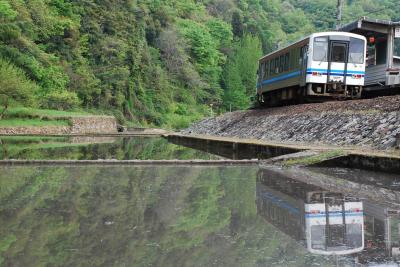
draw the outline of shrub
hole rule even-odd
[[[114,110],[113,113],[113,114],[116,119],[118,124],[123,125],[127,124],[126,123],[126,120],[122,112],[118,110]]]
[[[2,95],[2,98],[8,98],[3,102],[16,102],[22,104],[26,106],[35,106],[35,98],[34,96],[38,90],[38,86],[32,81],[28,79],[23,71],[9,62],[4,60],[0,58],[0,95]]]
[[[45,108],[55,109],[60,110],[65,110],[72,109],[77,107],[82,103],[76,94],[77,93],[66,91],[56,91],[52,92],[48,93],[50,94],[45,95],[42,101],[41,106]]]

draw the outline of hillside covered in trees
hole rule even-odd
[[[159,125],[174,128],[185,127],[192,121],[215,111],[248,108],[255,85],[257,60],[260,56],[314,31],[334,29],[336,6],[336,1],[322,0],[186,0],[0,0],[0,97],[3,105],[21,105],[33,107],[69,110],[74,109],[87,109],[115,115],[122,122]],[[361,16],[396,20],[400,20],[400,7],[396,0],[347,0],[344,10],[344,22],[349,22]]]

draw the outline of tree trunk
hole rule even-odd
[[[4,107],[3,111],[0,113],[0,120],[4,118],[3,117],[5,113],[8,108],[8,107],[7,103]]]

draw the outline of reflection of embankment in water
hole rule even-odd
[[[333,255],[343,255],[341,261],[362,264],[356,266],[372,266],[378,262],[386,264],[394,261],[393,257],[399,255],[400,240],[399,233],[400,222],[398,210],[392,208],[369,199],[360,199],[356,193],[342,193],[342,186],[335,187],[331,184],[326,187],[322,186],[326,181],[315,183],[310,180],[304,182],[304,172],[301,179],[297,179],[299,176],[297,171],[260,169],[257,180],[257,210],[259,215],[296,240],[301,241],[310,253]],[[312,175],[315,179],[319,178]]]
[[[117,138],[115,137],[107,137],[95,136],[97,137],[89,136],[76,136],[69,138],[68,142],[69,141],[70,143],[79,144],[96,144],[113,143],[117,141]]]
[[[298,152],[302,151],[300,149],[276,145],[257,144],[257,143],[234,141],[229,139],[217,138],[209,138],[205,136],[201,137],[191,136],[169,135],[165,138],[170,142],[174,144],[192,148],[209,153],[232,159],[252,159],[256,158],[261,159],[265,159]]]
[[[382,204],[393,209],[400,209],[400,178],[398,175],[349,169],[342,169],[306,168],[291,168],[283,170],[276,169],[277,172],[285,173],[288,177],[307,183],[311,183],[327,190],[340,192]]]

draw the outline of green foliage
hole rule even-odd
[[[30,105],[34,105],[35,101],[34,94],[38,91],[38,87],[35,83],[28,79],[23,71],[12,64],[0,58],[0,94],[3,98],[6,97],[10,99],[10,101],[14,101],[21,104]]]
[[[0,120],[0,127],[18,127],[33,126],[37,127],[48,126],[69,126],[69,122],[66,120],[50,120],[30,119],[4,119]]]
[[[224,60],[223,54],[218,51],[219,41],[214,39],[208,28],[203,25],[192,20],[182,20],[177,24],[181,33],[188,41],[190,48],[190,54],[192,58],[196,63],[197,70],[204,78],[208,83],[208,87],[199,98],[202,102],[216,102],[221,96],[222,91],[219,85],[219,81],[222,70],[221,65]]]
[[[19,92],[25,92],[26,87],[31,87],[30,102],[23,99],[24,93],[12,95],[12,102],[21,102],[29,106],[34,106],[38,97],[45,106],[66,109],[78,107],[86,109],[107,110],[118,115],[120,121],[137,125],[183,126],[203,116],[208,116],[210,103],[221,112],[233,105],[235,109],[247,108],[249,96],[255,93],[255,70],[251,61],[256,61],[259,54],[259,42],[264,54],[286,45],[314,31],[331,30],[335,23],[335,2],[326,0],[263,0],[224,0],[190,1],[166,0],[123,1],[115,0],[98,1],[44,0],[0,0],[0,58],[12,66],[2,70],[1,76],[7,76],[9,72],[19,73],[11,84],[21,84]],[[396,0],[373,1],[369,0],[346,1],[343,17],[345,23],[364,15],[386,19],[399,20],[400,7]],[[190,114],[175,110],[178,104],[191,107]],[[257,37],[259,41],[252,40],[251,45],[246,43],[249,35]],[[246,48],[255,50],[246,54]]]
[[[66,91],[63,91],[59,92],[55,91],[47,94],[46,95],[41,104],[43,107],[51,109],[60,110],[67,110],[71,109],[76,108],[79,106],[81,101],[75,93]]]
[[[16,18],[18,14],[11,6],[6,0],[1,0],[0,3],[0,19],[7,19],[11,20]]]
[[[250,98],[254,93],[256,78],[256,73],[258,66],[258,60],[261,56],[261,44],[258,38],[248,34],[236,43],[225,67],[224,80],[225,89],[224,100],[225,109],[244,109],[249,107],[250,102]]]
[[[73,112],[69,111],[50,110],[46,109],[39,109],[23,107],[12,107],[8,110],[6,118],[43,118],[50,119],[67,118],[71,117],[82,116],[91,115],[91,113],[82,111],[77,111]]]
[[[218,43],[218,47],[223,48],[229,47],[231,44],[232,39],[233,41],[233,34],[231,25],[230,25],[222,20],[218,19],[212,19],[207,22],[206,25],[211,35]]]

